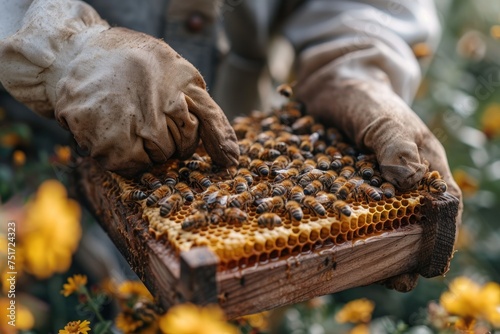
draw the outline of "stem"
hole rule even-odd
[[[102,316],[98,308],[95,304],[86,287],[84,286],[82,286],[82,291],[83,293],[86,297],[87,298],[89,307],[90,307],[98,319],[100,323],[106,323],[105,319]],[[108,324],[105,328],[107,332],[109,326],[109,322]]]

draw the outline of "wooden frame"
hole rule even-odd
[[[228,317],[232,318],[310,299],[314,297],[374,283],[384,282],[387,286],[403,291],[411,290],[415,286],[418,275],[429,277],[441,275],[448,271],[456,234],[455,219],[458,208],[458,199],[446,193],[437,197],[427,196],[421,208],[418,222],[391,232],[339,245],[325,246],[318,250],[259,265],[253,268],[239,269],[223,272],[217,272],[218,257],[206,247],[194,248],[177,256],[149,232],[148,225],[137,208],[126,207],[117,196],[106,193],[103,184],[113,182],[111,176],[90,159],[84,159],[77,169],[76,178],[78,191],[89,208],[134,270],[163,307],[167,308],[178,303],[189,302],[200,304],[218,303],[225,311]]]

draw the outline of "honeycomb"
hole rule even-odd
[[[361,152],[348,143],[339,131],[314,122],[313,118],[303,114],[301,104],[291,101],[271,113],[254,112],[251,116],[238,118],[232,123],[239,141],[240,154],[239,165],[228,169],[219,169],[201,147],[188,161],[172,160],[135,179],[128,179],[112,174],[121,191],[121,199],[124,203],[140,205],[143,217],[149,224],[149,231],[176,253],[200,246],[208,246],[220,259],[220,270],[249,267],[314,251],[320,251],[322,247],[360,240],[418,222],[424,193],[440,194],[446,191],[446,185],[437,172],[429,171],[415,190],[401,193],[381,177],[374,154]]]

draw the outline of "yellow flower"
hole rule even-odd
[[[152,301],[154,300],[151,294],[144,285],[141,281],[125,281],[119,285],[118,289],[118,293],[120,294],[122,298],[144,298],[148,299]]]
[[[59,330],[59,334],[88,334],[88,332],[91,328],[89,327],[90,323],[88,320],[84,320],[83,322],[79,320],[78,321],[74,321],[70,322],[61,330]]]
[[[181,304],[173,307],[164,315],[159,320],[159,324],[160,328],[164,334],[234,334],[239,333],[239,330],[235,327],[227,323],[224,319],[224,312],[217,306],[198,307],[191,304]]]
[[[491,282],[481,286],[473,281],[466,277],[459,277],[450,282],[449,290],[443,293],[440,298],[440,303],[447,312],[451,315],[456,315],[462,318],[464,324],[469,324],[474,320],[486,320],[496,327],[500,326],[500,285],[496,283]]]
[[[269,312],[263,312],[259,313],[248,315],[243,316],[238,318],[238,320],[242,320],[247,322],[251,327],[260,331],[266,331],[268,328],[268,320]]]
[[[81,210],[79,204],[75,201],[67,198],[66,190],[62,184],[54,180],[47,180],[39,188],[35,198],[26,205],[26,220],[23,226],[24,232],[22,244],[24,251],[26,270],[40,279],[50,277],[53,273],[66,271],[70,267],[72,254],[76,249],[82,233],[80,223]]]
[[[71,155],[71,150],[69,146],[61,146],[57,145],[55,148],[55,151],[57,158],[58,161],[64,164],[66,164],[70,161]]]
[[[82,275],[77,274],[72,277],[68,277],[68,283],[63,285],[63,289],[61,292],[66,298],[74,292],[82,291],[81,290],[87,283],[87,277],[84,275]]]
[[[355,323],[368,323],[371,319],[372,313],[375,306],[373,302],[367,299],[364,298],[360,299],[354,300],[344,305],[344,307],[336,314],[335,319],[338,323],[344,323],[348,322]]]
[[[496,103],[492,103],[487,106],[481,117],[482,130],[489,139],[492,139],[500,134],[500,104]]]
[[[493,25],[490,29],[490,34],[493,38],[498,39],[500,39],[500,25]]]
[[[358,324],[349,331],[349,334],[368,334],[370,333],[368,325],[364,324]]]
[[[469,197],[473,195],[477,192],[478,188],[478,181],[472,176],[465,171],[461,169],[455,169],[453,172],[453,177],[455,180],[457,184],[462,191],[464,195],[464,196]]]
[[[18,330],[30,330],[34,325],[34,317],[30,310],[21,304],[17,300],[5,298],[0,298],[0,332],[6,334],[13,334],[18,332]],[[11,320],[15,319],[15,326],[9,325],[9,321],[13,321]],[[15,318],[9,317],[13,314],[15,314]],[[15,306],[15,313],[11,313]],[[15,303],[11,304],[13,300]]]

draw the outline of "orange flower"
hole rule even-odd
[[[455,180],[457,184],[462,191],[465,197],[469,197],[475,194],[479,188],[477,179],[476,179],[465,171],[461,169],[455,169],[453,172],[453,177]]]
[[[67,297],[73,293],[76,292],[80,291],[84,288],[87,283],[87,277],[84,275],[82,275],[77,274],[72,277],[68,277],[68,283],[63,285],[63,290],[60,292],[66,297]]]
[[[500,39],[500,25],[493,25],[490,29],[490,34],[493,38],[498,39]]]
[[[64,164],[66,164],[70,161],[71,155],[71,150],[69,146],[61,146],[57,145],[55,148],[55,151],[58,161]]]
[[[12,321],[12,318],[10,318],[11,313],[11,309],[9,309],[13,300],[5,298],[0,298],[0,332],[6,334],[13,334],[18,333],[19,330],[30,330],[34,325],[35,320],[33,315],[30,310],[21,304],[16,299],[15,302],[15,326],[10,325],[8,321]]]
[[[496,103],[490,103],[486,108],[481,117],[482,130],[489,139],[492,139],[500,134],[500,104]]]
[[[26,156],[24,152],[20,150],[15,150],[13,153],[13,157],[12,157],[14,165],[19,167],[24,165],[26,161]]]

